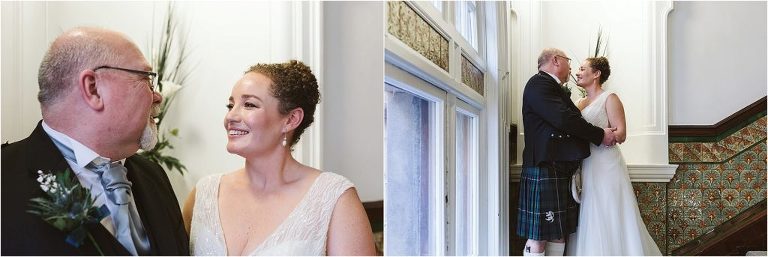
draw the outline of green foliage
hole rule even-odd
[[[596,42],[594,47],[594,51],[589,57],[607,56],[607,52],[608,44],[607,39],[603,36],[602,27],[598,27],[597,36]],[[571,92],[571,87],[567,84],[571,83],[578,89],[581,97],[586,97],[586,91],[582,88],[577,86],[577,79],[571,72],[570,76],[570,80],[562,85],[564,92],[565,90],[570,98]],[[579,61],[580,64],[584,61]]]
[[[182,89],[181,84],[182,86],[190,74],[186,68],[188,54],[185,33],[178,33],[178,25],[175,15],[175,10],[172,2],[169,2],[167,14],[165,18],[159,40],[155,47],[150,47],[152,55],[150,58],[153,65],[157,71],[157,87],[158,91],[163,97],[159,113],[155,120],[158,127],[160,129],[164,119],[170,109],[171,104],[175,98],[178,90]],[[163,130],[161,130],[157,143],[154,148],[148,151],[139,152],[140,154],[152,161],[164,166],[169,170],[176,170],[183,175],[186,168],[178,158],[162,153],[166,149],[175,149]],[[173,128],[168,131],[174,137],[179,137],[179,128]]]
[[[173,145],[170,142],[162,133],[158,138],[158,142],[152,150],[139,153],[143,156],[154,162],[165,166],[168,170],[172,170],[176,169],[182,176],[186,170],[186,167],[182,164],[178,158],[168,155],[163,154],[162,151],[167,148],[170,149],[174,149]],[[178,133],[178,129],[173,129],[170,133],[172,136],[177,137]]]
[[[85,227],[88,224],[94,224],[99,223],[102,219],[108,215],[108,211],[95,207],[90,191],[82,187],[80,183],[75,177],[71,176],[72,172],[68,169],[61,172],[49,173],[38,171],[38,181],[42,190],[45,192],[47,197],[41,197],[30,199],[30,209],[26,212],[39,216],[46,222],[55,227],[55,228],[68,234],[64,241],[75,247],[81,246],[83,241],[87,236],[92,242],[100,254],[103,255],[103,253],[91,235]]]

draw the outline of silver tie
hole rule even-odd
[[[108,199],[117,206],[117,213],[112,216],[115,227],[115,237],[132,255],[149,254],[150,245],[136,208],[134,204],[131,200],[132,196],[131,188],[132,184],[127,178],[127,170],[119,161],[111,162],[104,161],[97,165],[95,160],[91,164],[95,173],[100,174],[100,180]]]

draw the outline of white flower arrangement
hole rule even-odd
[[[183,86],[184,82],[189,74],[186,69],[186,59],[188,55],[186,51],[186,43],[184,34],[177,35],[177,23],[175,19],[173,5],[169,1],[168,8],[168,12],[164,22],[162,32],[156,48],[150,51],[153,66],[157,69],[158,91],[163,97],[163,101],[160,105],[160,111],[158,115],[154,120],[160,131],[158,141],[154,148],[148,151],[140,151],[139,153],[154,162],[164,166],[169,170],[177,169],[182,176],[186,168],[179,159],[164,153],[165,148],[172,149],[174,148],[164,130],[161,129],[162,122],[178,92]],[[179,128],[173,128],[166,131],[173,137],[178,137]],[[178,49],[172,56],[171,52],[174,49]]]

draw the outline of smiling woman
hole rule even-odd
[[[315,109],[320,96],[316,79],[309,67],[298,61],[293,60],[285,63],[259,64],[251,67],[235,85],[229,98],[224,124],[228,136],[227,151],[245,158],[245,166],[231,173],[211,175],[200,180],[185,204],[184,214],[191,241],[193,255],[375,255],[371,229],[365,212],[352,182],[342,176],[329,172],[323,172],[304,165],[295,160],[291,154],[291,147],[297,143],[302,132],[313,122]]]

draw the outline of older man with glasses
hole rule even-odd
[[[539,72],[530,78],[524,89],[522,109],[524,128],[523,168],[520,181],[520,194],[518,211],[517,234],[528,239],[524,248],[523,255],[531,256],[552,255],[563,255],[565,245],[563,238],[576,231],[579,207],[572,197],[570,188],[572,175],[579,167],[582,160],[590,155],[589,143],[608,145],[614,145],[616,141],[613,129],[597,127],[584,120],[579,110],[561,88],[562,84],[566,82],[570,73],[570,60],[562,50],[551,48],[543,49],[538,59]]]
[[[25,140],[2,146],[2,255],[189,255],[188,237],[185,231],[178,203],[167,176],[160,166],[135,154],[138,149],[151,150],[157,141],[157,128],[152,117],[157,114],[162,97],[154,90],[154,78],[156,74],[136,45],[121,33],[103,29],[82,27],[66,31],[54,40],[43,59],[38,73],[39,95],[43,119]],[[64,231],[45,220],[44,215],[32,214],[30,198],[48,199],[44,179],[45,174],[68,175],[75,184],[90,192],[97,214],[88,214],[97,217],[84,225],[81,230]],[[70,221],[77,220],[77,213],[66,214]]]

